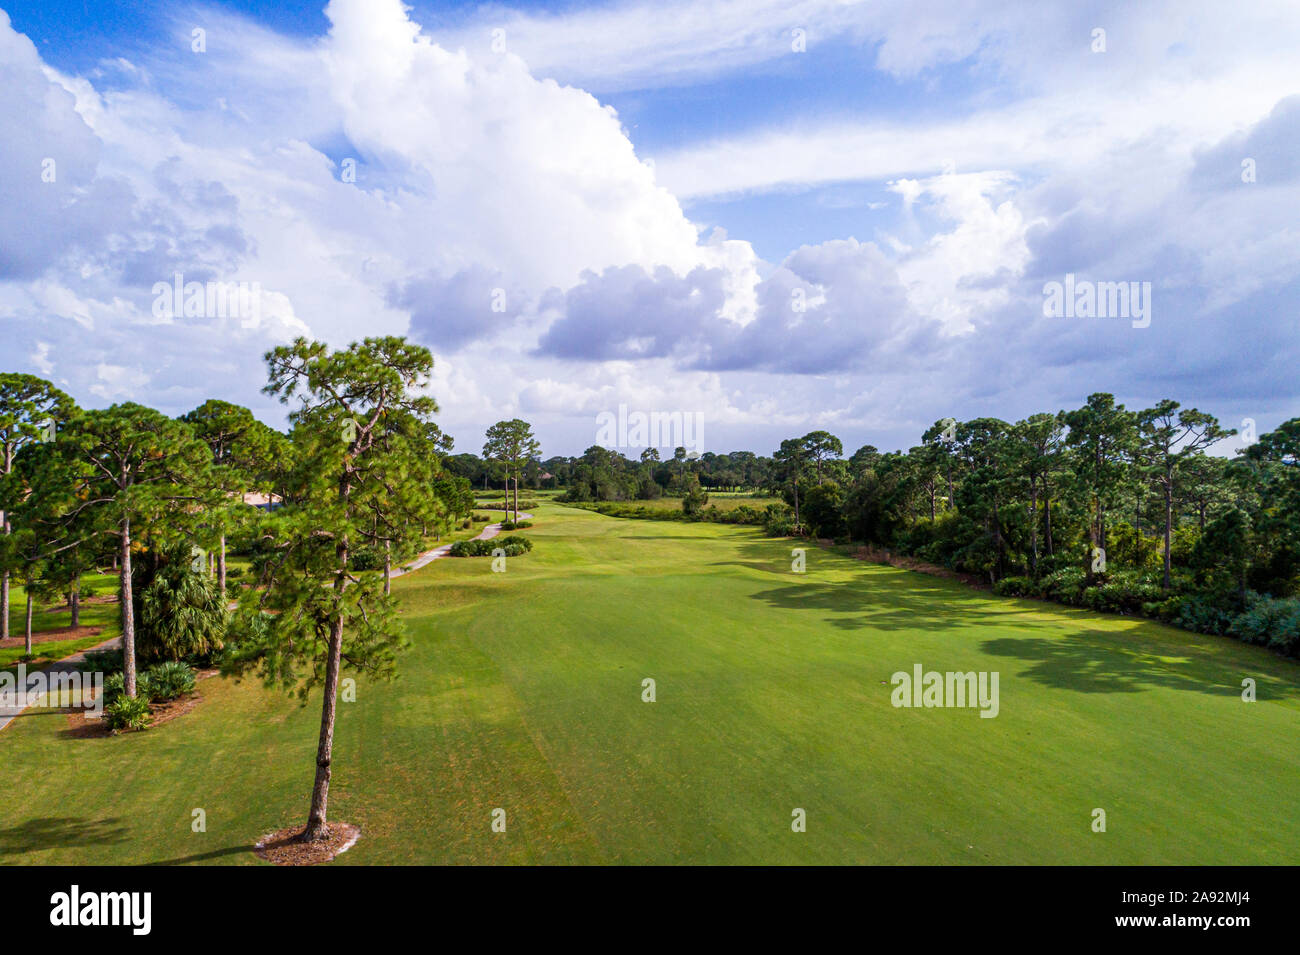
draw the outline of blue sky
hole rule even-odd
[[[1099,389],[1138,407],[1169,397],[1262,430],[1298,413],[1296,293],[1300,286],[1300,81],[1292,65],[1300,28],[1295,4],[959,3],[936,0],[709,0],[583,4],[400,3],[396,0],[165,3],[0,0],[0,165],[0,324],[7,366],[48,375],[89,406],[134,398],[180,414],[212,395],[248,404],[270,422],[281,414],[260,395],[262,351],[299,333],[341,343],[368,333],[408,334],[430,345],[438,361],[433,389],[459,450],[477,450],[487,424],[517,415],[534,421],[547,453],[579,453],[595,440],[597,414],[628,408],[704,413],[706,449],[771,451],[783,437],[822,427],[841,435],[846,446],[908,447],[939,417],[1005,416],[1076,406]],[[1152,321],[1141,328],[1123,317],[1060,319],[1043,315],[1043,287],[1071,273],[1086,281],[1151,283]],[[243,314],[159,314],[156,287],[180,272],[186,281],[255,285],[257,309]]]

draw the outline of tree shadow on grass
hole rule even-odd
[[[74,817],[48,817],[31,820],[0,830],[0,856],[14,856],[42,850],[74,848],[80,846],[101,845],[125,841],[129,833],[118,818],[91,820]]]
[[[154,861],[146,864],[150,866],[166,866],[187,864],[253,852],[256,846],[251,845],[234,846],[172,859]]]
[[[882,578],[869,588],[849,583],[817,583],[808,581],[756,592],[750,596],[778,609],[828,612],[840,615],[825,617],[825,623],[844,630],[939,630],[971,627],[989,621],[1028,627],[1047,627],[1043,621],[1015,619],[1021,615],[1031,615],[1034,611],[1000,606],[990,608],[987,597],[953,588],[918,584],[915,580],[897,581]]]
[[[1087,693],[1130,693],[1159,688],[1193,691],[1215,696],[1239,697],[1242,692],[1241,680],[1246,676],[1255,679],[1259,699],[1289,699],[1298,696],[1297,687],[1264,675],[1248,664],[1231,663],[1192,643],[1184,647],[1150,644],[1140,647],[1118,644],[1116,632],[1089,630],[1059,639],[1046,639],[1034,637],[1000,638],[983,641],[979,648],[992,655],[1015,658],[1031,664],[1022,676],[1047,686]]]

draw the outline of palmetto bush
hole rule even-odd
[[[155,701],[169,701],[194,691],[196,686],[196,674],[194,669],[185,663],[174,661],[167,661],[150,668],[146,673],[151,699]]]
[[[109,706],[125,694],[124,676],[120,671],[109,673],[105,678],[102,691],[104,706]]]
[[[146,728],[151,719],[148,700],[143,696],[129,697],[122,695],[104,708],[104,719],[109,729],[115,733],[124,730],[141,730]]]
[[[162,569],[141,595],[141,626],[137,641],[141,655],[150,659],[179,660],[186,657],[205,657],[222,647],[228,620],[226,600],[214,581],[204,574],[194,572],[185,563],[175,563]]]

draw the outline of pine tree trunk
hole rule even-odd
[[[135,635],[134,627],[131,555],[130,518],[124,518],[121,527],[119,562],[120,609],[122,624],[122,637],[125,693],[129,697],[137,696],[136,685]]]
[[[1032,487],[1031,494],[1030,512],[1031,554],[1031,577],[1036,579],[1038,575],[1038,524],[1037,515],[1038,509],[1037,505],[1038,497],[1037,485],[1035,481]]]
[[[1171,585],[1171,557],[1172,513],[1172,468],[1170,467],[1167,473],[1167,479],[1164,486],[1165,496],[1165,519],[1163,569],[1163,587],[1168,590]]]
[[[342,607],[340,605],[337,619],[332,623],[324,688],[315,777],[310,813],[305,830],[301,837],[303,841],[318,841],[328,838],[327,809],[331,772],[332,750],[339,678],[343,629],[344,624]],[[343,578],[341,573],[336,580],[336,587],[342,588]]]
[[[33,614],[33,608],[32,591],[29,585],[26,589],[25,643],[25,655],[30,658],[33,654],[32,634]]]
[[[1045,474],[1042,479],[1043,493],[1043,502],[1045,533],[1045,548],[1048,558],[1054,555],[1051,525],[1051,500],[1048,476]]]
[[[384,582],[384,594],[387,596],[391,594],[391,541],[385,540],[385,547]]]
[[[6,569],[0,579],[0,639],[8,639],[10,635],[9,613],[10,609],[10,572]],[[7,512],[0,510],[0,525],[3,529],[4,536],[9,536],[11,532],[11,527]],[[12,448],[6,443],[5,450],[4,473],[8,474],[12,468]]]
[[[1094,514],[1088,523],[1089,547],[1084,559],[1085,565],[1085,579],[1087,587],[1093,585],[1095,578],[1093,567],[1094,554],[1099,546],[1099,538],[1097,513],[1099,513],[1099,504],[1094,510]]]
[[[224,599],[226,593],[227,579],[226,538],[223,532],[220,538],[220,543],[218,555],[218,585],[220,593]]]
[[[1001,530],[999,510],[998,504],[995,499],[993,507],[993,518],[995,542],[995,565],[997,574],[999,578],[1002,576],[1003,566],[1003,539]]]
[[[518,501],[519,479],[519,474],[516,473],[514,484],[514,522],[517,524],[519,520],[519,506]]]
[[[80,599],[79,584],[80,574],[73,577],[69,596],[71,612],[70,627],[75,628],[80,627]]]

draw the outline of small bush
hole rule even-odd
[[[461,540],[453,543],[449,551],[449,557],[472,557],[483,556],[491,551],[483,549],[490,542],[477,540]]]
[[[502,549],[507,557],[519,556],[531,550],[533,545],[531,540],[521,536],[512,535],[488,540],[471,540],[454,542],[448,554],[454,557],[475,557],[492,556],[494,550]]]
[[[1085,586],[1086,575],[1082,568],[1077,566],[1067,566],[1044,577],[1040,583],[1040,591],[1043,597],[1071,605],[1080,605],[1082,597]]]
[[[507,556],[515,556],[532,550],[533,543],[530,539],[516,535],[511,535],[492,541],[484,542],[489,544],[489,554],[491,550],[491,545],[495,545],[505,549]],[[516,549],[517,553],[512,553],[512,549]]]
[[[996,594],[1004,596],[1038,596],[1039,590],[1038,584],[1030,578],[1025,576],[1009,576],[1001,579],[992,587]]]
[[[152,701],[168,701],[193,692],[196,686],[196,674],[193,668],[183,662],[169,661],[150,668],[144,675],[148,680]]]
[[[522,520],[516,523],[512,521],[503,521],[501,524],[501,529],[509,531],[519,529],[527,528],[532,526],[532,521]]]
[[[137,672],[136,683],[137,697],[150,702],[154,700],[156,691],[152,679],[148,670]]]
[[[148,700],[143,695],[132,698],[122,695],[104,708],[104,720],[110,731],[116,733],[126,730],[136,731],[146,729],[151,719]]]

